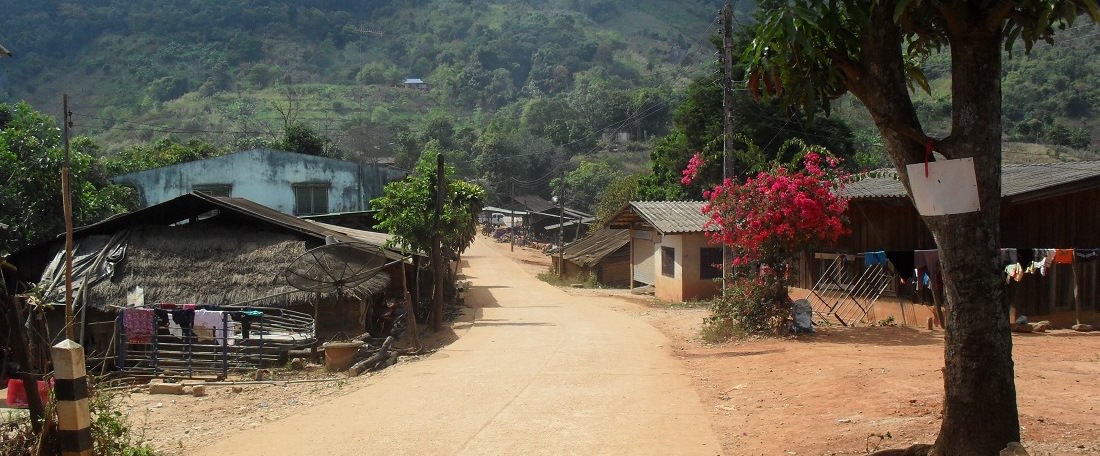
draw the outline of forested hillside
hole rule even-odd
[[[550,180],[562,171],[579,172],[566,181],[604,183],[635,172],[663,173],[668,197],[676,196],[675,182],[689,150],[713,150],[720,101],[714,37],[719,34],[716,13],[723,0],[440,0],[372,1],[330,0],[157,1],[151,0],[0,0],[0,40],[16,57],[0,60],[0,102],[26,101],[43,113],[59,115],[62,93],[70,94],[75,134],[91,136],[111,173],[268,145],[352,159],[378,160],[391,157],[407,169],[427,147],[445,151],[461,177],[485,184],[492,199],[511,192],[550,193]],[[1090,156],[1083,150],[1095,147],[1100,96],[1100,39],[1094,26],[1061,32],[1057,47],[1038,46],[1028,56],[1019,48],[1005,66],[1006,149],[1009,160],[1048,160]],[[831,121],[810,125],[776,107],[751,107],[744,92],[738,93],[737,109],[744,124],[739,131],[772,154],[787,137],[829,144],[869,167],[882,162],[877,137],[860,106],[838,102]],[[940,53],[925,64],[933,94],[919,98],[921,120],[933,130],[949,121],[951,101],[941,94],[949,83],[948,56]],[[599,185],[570,196],[570,202],[592,210]],[[752,20],[750,2],[739,2],[738,23]],[[423,90],[402,86],[407,78],[421,78],[431,89]]]
[[[103,0],[74,2],[48,0],[39,2],[3,1],[0,40],[18,56],[4,65],[0,94],[4,101],[26,100],[44,112],[58,112],[61,92],[70,93],[79,133],[96,136],[108,152],[153,139],[164,133],[197,134],[210,143],[230,145],[282,134],[286,123],[302,122],[348,151],[383,151],[400,133],[423,123],[424,114],[438,108],[463,124],[482,124],[497,111],[554,115],[553,109],[572,107],[571,125],[536,127],[553,130],[562,144],[589,136],[598,128],[626,120],[646,96],[668,102],[671,90],[708,68],[714,50],[708,42],[718,1],[453,1],[317,1],[304,4],[287,0],[228,2],[206,0],[164,1]],[[667,123],[667,116],[634,117],[634,130],[657,132]],[[427,92],[399,88],[405,78],[421,78],[432,86]],[[536,98],[547,102],[542,106],[526,106]]]

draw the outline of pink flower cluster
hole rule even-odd
[[[793,171],[781,166],[767,172],[762,172],[740,184],[728,180],[703,193],[707,201],[703,210],[710,218],[707,227],[718,227],[717,231],[710,232],[711,240],[733,246],[738,252],[734,264],[747,264],[782,258],[804,248],[833,243],[847,231],[843,224],[843,216],[848,203],[839,193],[847,175],[837,168],[838,161],[832,157],[810,152],[805,155],[804,170]]]
[[[704,161],[700,153],[696,152],[691,158],[687,166],[682,172],[681,184],[686,186],[689,185],[697,178],[700,171],[704,164]]]

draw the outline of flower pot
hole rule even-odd
[[[346,370],[353,364],[360,348],[364,343],[355,341],[353,342],[330,342],[323,344],[325,360],[325,367],[327,371],[334,372]]]

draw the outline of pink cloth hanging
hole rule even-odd
[[[152,342],[155,331],[155,316],[152,309],[144,308],[125,308],[123,311],[123,327],[126,333],[126,339],[129,344],[148,344]]]

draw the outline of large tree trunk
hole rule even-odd
[[[953,116],[952,135],[942,143],[943,153],[949,158],[974,157],[981,212],[923,219],[938,244],[945,283],[945,293],[949,307],[946,323],[943,421],[933,454],[958,455],[991,455],[1020,439],[1008,311],[1000,272],[1001,130],[1001,39],[999,30],[988,30],[979,19],[975,23],[952,26],[952,86]]]
[[[977,13],[971,22],[950,24],[953,77],[952,83],[953,125],[951,136],[941,141],[925,138],[906,88],[899,29],[892,25],[892,8],[879,7],[873,14],[877,27],[865,35],[860,72],[864,77],[850,83],[849,89],[866,104],[887,146],[902,183],[909,189],[906,165],[923,161],[925,144],[933,144],[947,159],[974,157],[981,210],[973,213],[922,217],[937,242],[947,304],[944,381],[945,393],[941,430],[930,454],[943,455],[995,455],[1010,442],[1019,441],[1019,427],[1011,353],[1011,335],[1000,275],[999,239],[1001,155],[1000,106],[1000,30],[988,30]]]

